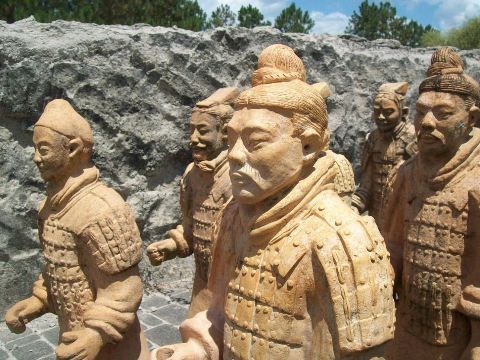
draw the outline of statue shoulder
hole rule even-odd
[[[181,178],[181,183],[184,184],[188,183],[189,179],[189,178],[191,175],[192,171],[194,167],[194,162],[192,162],[188,164]]]
[[[77,222],[77,234],[81,237],[88,252],[94,258],[99,269],[109,274],[115,274],[137,264],[141,258],[142,242],[132,209],[128,205],[118,193],[104,184],[100,184],[89,192],[78,205],[79,218]]]
[[[336,192],[340,194],[350,194],[354,192],[355,188],[355,182],[353,169],[351,164],[349,160],[343,155],[334,153],[334,157],[335,165],[337,169],[337,174],[334,181],[335,187]]]
[[[312,227],[312,255],[318,259],[329,286],[329,294],[333,308],[340,350],[345,354],[363,350],[383,343],[393,337],[394,311],[393,290],[392,285],[393,273],[389,260],[389,255],[382,237],[372,217],[359,215],[349,208],[333,191],[324,191],[317,197],[310,217],[316,218],[319,226]]]

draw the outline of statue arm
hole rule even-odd
[[[470,319],[471,331],[470,343],[461,359],[480,359],[480,277],[476,271],[478,262],[480,259],[480,191],[472,191],[469,193],[468,208],[468,219],[467,228],[468,234],[465,238],[465,247],[462,262],[462,291],[457,310],[464,314]]]
[[[364,211],[368,210],[368,206],[372,183],[373,172],[373,168],[371,158],[372,147],[371,140],[371,134],[368,134],[366,140],[363,150],[361,164],[361,172],[360,183],[358,187],[352,196],[352,205],[358,209],[359,213],[363,213]]]
[[[49,301],[48,291],[45,285],[44,279],[42,274],[40,274],[38,278],[34,283],[32,289],[32,295],[42,302],[43,306],[42,313],[50,312],[54,312],[53,308],[50,306]]]
[[[41,274],[35,283],[34,283],[32,291],[32,296],[18,302],[8,309],[5,315],[5,321],[10,330],[15,333],[20,333],[24,332],[26,328],[25,324],[32,320],[41,316],[50,310],[48,298],[48,291],[44,284],[43,276]]]
[[[180,199],[182,222],[177,228],[169,232],[170,237],[175,241],[177,249],[178,256],[183,257],[190,256],[193,252],[193,240],[192,195],[192,190],[190,184],[190,176],[193,165],[191,163],[187,168],[180,182]]]
[[[143,293],[143,289],[138,267],[136,265],[116,274],[109,274],[99,271],[96,275],[97,296],[94,303],[85,311],[83,318],[86,326],[97,331],[101,336],[104,343],[114,343],[122,341],[125,334],[135,320],[137,311],[141,301]]]
[[[97,290],[97,295],[95,301],[84,313],[84,322],[87,327],[94,329],[101,334],[104,342],[117,342],[122,340],[124,334],[136,319],[136,313],[141,301],[143,289],[137,265],[141,258],[142,241],[132,213],[128,206],[124,205],[123,207],[108,212],[97,217],[82,231],[80,236],[83,244],[82,255],[86,262],[90,276]]]
[[[214,229],[213,234],[215,246],[213,252],[211,265],[209,275],[208,287],[212,294],[212,298],[208,310],[197,313],[195,316],[182,322],[179,329],[182,337],[183,343],[164,346],[153,351],[151,358],[152,360],[163,359],[162,354],[170,354],[169,360],[176,360],[190,359],[203,360],[218,360],[222,358],[223,348],[224,306],[226,288],[228,281],[229,266],[235,266],[234,247],[232,236],[226,236],[221,232],[223,220],[230,221],[234,218],[229,214],[231,207],[227,206],[221,214]]]
[[[410,163],[392,171],[390,175],[387,187],[388,191],[385,197],[385,202],[382,206],[384,215],[383,217],[384,221],[378,226],[384,238],[387,249],[390,255],[390,261],[394,271],[395,289],[401,286],[401,282],[403,267],[403,252],[405,239],[404,234],[406,204],[409,200],[410,194],[409,189],[411,185],[407,183],[407,177],[411,177],[412,171],[407,170],[413,165]]]

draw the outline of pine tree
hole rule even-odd
[[[259,26],[270,26],[272,22],[268,21],[263,21],[264,17],[262,13],[261,13],[259,9],[250,4],[247,6],[241,6],[238,13],[238,22],[240,27],[253,28]]]
[[[229,5],[222,4],[214,10],[212,12],[206,26],[208,28],[213,28],[227,26],[233,26],[236,20],[235,13],[231,9]]]
[[[404,45],[415,47],[420,46],[420,42],[423,34],[433,29],[430,25],[424,26],[413,20],[397,16],[397,9],[388,2],[372,3],[370,4],[368,0],[365,0],[360,4],[358,13],[354,11],[349,21],[346,33],[354,34],[371,40],[380,39],[397,39]]]
[[[295,3],[293,3],[285,9],[283,9],[279,16],[275,20],[275,27],[283,32],[309,33],[310,30],[314,27],[315,23],[313,19],[309,15],[308,11],[303,11],[299,8],[296,7]]]

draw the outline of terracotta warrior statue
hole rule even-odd
[[[233,198],[225,207],[215,229],[216,246],[214,251],[209,281],[213,297],[208,309],[181,323],[180,330],[185,343],[167,346],[153,351],[152,359],[269,359],[371,359],[383,356],[385,343],[393,337],[394,305],[392,294],[392,272],[384,242],[372,218],[359,216],[335,193],[335,154],[326,151],[328,139],[326,103],[322,95],[328,94],[326,84],[311,86],[300,80],[260,84],[244,92],[236,99],[236,110],[227,127],[229,147],[228,157]]]
[[[193,110],[190,125],[190,142],[194,160],[187,168],[181,180],[181,196],[182,224],[169,232],[170,238],[153,243],[146,250],[152,265],[159,265],[164,261],[177,257],[185,257],[194,254],[196,268],[193,286],[192,299],[189,311],[189,318],[199,312],[207,309],[211,295],[207,287],[208,272],[211,261],[211,251],[214,244],[211,240],[213,224],[219,212],[231,195],[231,183],[229,178],[226,145],[226,124],[230,119],[233,113],[233,102],[240,92],[236,89],[231,87],[218,90],[208,98],[199,102]]]
[[[427,77],[420,85],[416,109],[415,124],[419,153],[402,165],[394,175],[391,193],[388,197],[383,231],[389,248],[396,276],[396,286],[399,296],[397,322],[391,359],[447,359],[480,359],[480,279],[479,274],[480,248],[480,131],[472,126],[480,119],[479,99],[480,91],[478,83],[464,73],[464,63],[456,52],[448,48],[442,48],[433,53]]]
[[[292,48],[281,44],[274,44],[264,49],[259,56],[257,68],[253,73],[251,77],[252,86],[271,83],[290,81],[296,79],[306,82],[306,71],[303,62],[295,53]],[[337,173],[334,180],[335,190],[346,202],[350,204],[352,195],[355,189],[355,182],[353,170],[350,162],[342,155],[331,152],[335,159],[334,166]],[[322,86],[325,83],[319,83],[319,87],[323,87],[323,96],[325,98],[331,95],[330,88]],[[328,151],[330,140],[325,143],[326,147],[324,150]]]
[[[34,127],[33,141],[35,148],[34,160],[42,177],[47,183],[47,196],[40,207],[38,220],[40,241],[43,249],[45,264],[44,270],[33,286],[32,296],[15,304],[6,313],[5,320],[10,330],[16,333],[23,332],[27,322],[48,312],[57,314],[60,328],[59,345],[56,350],[57,359],[119,360],[148,359],[147,345],[136,314],[142,298],[142,285],[137,264],[141,258],[142,241],[131,210],[119,194],[99,180],[99,171],[91,162],[93,139],[92,131],[88,123],[64,100],[53,100],[46,107],[44,112]]]
[[[387,183],[388,177],[392,170],[408,159],[416,152],[415,133],[413,125],[407,122],[408,107],[404,103],[404,97],[407,93],[408,82],[382,84],[375,98],[373,115],[377,128],[367,135],[366,142],[363,150],[360,185],[352,197],[352,205],[361,213],[366,211],[380,224],[382,220],[382,212],[381,208],[385,201],[384,198],[387,192]]]

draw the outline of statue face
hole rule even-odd
[[[39,170],[42,179],[48,182],[54,181],[56,179],[60,179],[66,176],[70,163],[68,142],[64,136],[48,128],[41,126],[35,126],[34,128],[33,141],[35,149],[35,154],[33,159]]]
[[[400,123],[402,114],[400,110],[397,105],[394,101],[383,96],[380,96],[375,99],[374,106],[374,110],[373,117],[380,132],[386,133],[393,131],[395,127]]]
[[[206,113],[196,111],[192,113],[190,125],[190,144],[192,151],[192,155],[195,162],[215,159],[223,149],[225,145],[224,142],[224,134],[218,119],[211,115]]]
[[[303,163],[303,153],[302,144],[299,138],[293,136],[294,126],[289,118],[279,113],[266,109],[253,108],[251,109],[245,108],[235,112],[227,127],[228,134],[230,174],[233,195],[240,203],[249,204],[256,204],[281,191],[293,185],[299,178]]]
[[[416,104],[415,130],[417,134],[419,151],[428,156],[441,156],[445,155],[449,156],[453,155],[461,144],[467,140],[467,136],[471,129],[469,122],[469,113],[465,108],[464,100],[457,95],[441,92],[430,91],[421,94]]]

